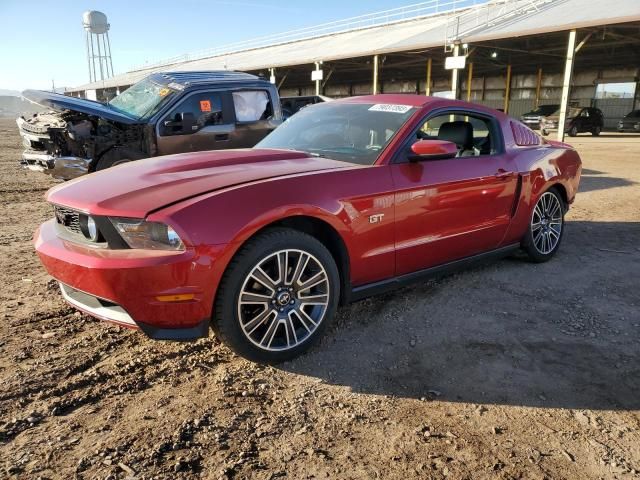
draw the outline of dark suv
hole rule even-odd
[[[588,132],[595,136],[600,134],[604,126],[604,115],[600,109],[592,107],[568,107],[566,116],[565,131],[570,136],[575,136],[579,133]],[[541,130],[543,135],[547,135],[550,132],[558,129],[558,124],[561,111],[557,110],[554,114],[546,117],[541,122]]]
[[[44,172],[61,179],[71,179],[86,173],[104,169],[125,162],[153,156],[195,151],[252,147],[283,121],[277,88],[267,81],[246,73],[223,71],[153,73],[106,103],[102,103],[48,92],[28,90],[22,93],[24,97],[52,110],[37,114],[28,119],[21,117],[17,121],[25,148],[21,163],[27,168]]]

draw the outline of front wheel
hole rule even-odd
[[[571,127],[568,132],[568,135],[572,137],[576,137],[578,133],[578,130],[576,126],[575,125]]]
[[[230,263],[218,290],[212,326],[222,341],[238,354],[251,360],[268,363],[278,363],[300,355],[318,341],[335,315],[340,294],[339,272],[332,255],[323,244],[310,235],[291,229],[277,228],[265,232],[248,241]]]
[[[565,211],[564,202],[557,190],[552,188],[541,195],[533,209],[528,230],[522,243],[522,247],[527,253],[530,259],[539,263],[548,261],[555,255],[560,245],[564,230],[564,215]]]
[[[592,135],[595,136],[599,136],[601,132],[601,128],[600,126],[596,126],[592,131]]]
[[[110,156],[105,155],[100,159],[96,165],[95,171],[99,171],[107,169],[130,161],[129,159],[118,158],[114,158]]]

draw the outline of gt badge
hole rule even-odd
[[[369,223],[373,224],[381,222],[384,216],[384,214],[377,214],[369,216]]]

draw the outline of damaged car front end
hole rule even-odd
[[[22,155],[21,163],[25,168],[46,173],[57,179],[69,180],[90,172],[113,166],[120,162],[142,158],[150,155],[150,143],[146,137],[146,120],[128,113],[109,103],[103,103],[42,91],[28,90],[22,93],[24,98],[47,109],[28,118],[21,117],[16,120],[25,149]]]
[[[88,119],[80,118],[73,114],[50,111],[37,114],[28,119],[21,117],[17,119],[18,128],[25,147],[22,157],[21,163],[25,168],[46,173],[58,179],[73,179],[88,172],[92,161],[92,157],[83,142],[91,136],[91,123]]]

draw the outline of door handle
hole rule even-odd
[[[227,134],[216,134],[215,137],[215,141],[224,141],[229,140],[229,135]]]
[[[514,173],[515,172],[504,170],[506,169],[499,168],[497,172],[493,175],[498,179],[507,179],[511,177]]]

